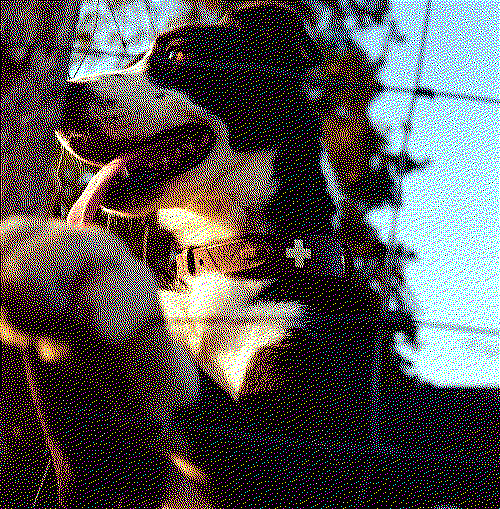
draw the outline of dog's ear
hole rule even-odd
[[[284,3],[272,1],[252,2],[242,4],[233,12],[231,17],[235,24],[245,32],[245,38],[255,45],[256,52],[261,51],[259,58],[265,57],[268,65],[276,65],[281,67],[298,68],[308,68],[320,65],[323,60],[323,56],[305,28],[304,20],[300,14]]]

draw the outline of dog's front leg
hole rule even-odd
[[[2,223],[2,339],[17,344],[22,350],[31,391],[56,468],[60,500],[64,507],[107,506],[125,494],[137,498],[135,507],[154,507],[148,502],[162,497],[162,484],[170,470],[153,448],[154,439],[166,429],[169,411],[175,406],[193,403],[197,397],[198,385],[197,372],[186,350],[167,334],[157,298],[157,288],[149,269],[129,255],[125,247],[115,238],[97,229],[78,230],[59,222],[25,218],[10,218]]]

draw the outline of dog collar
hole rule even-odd
[[[210,272],[218,272],[246,278],[269,279],[292,273],[302,273],[312,275],[330,275],[334,277],[349,277],[353,271],[353,261],[352,256],[347,246],[335,242],[331,237],[323,235],[299,235],[285,240],[245,238],[196,248],[187,248],[177,255],[177,273],[178,277],[195,276]]]

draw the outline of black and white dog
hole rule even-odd
[[[333,450],[340,455],[353,448],[361,458],[366,450],[370,370],[367,330],[376,327],[376,313],[349,279],[349,252],[332,240],[332,218],[336,210],[320,165],[320,125],[303,87],[304,72],[320,64],[323,59],[296,12],[274,4],[259,3],[243,5],[213,26],[192,25],[176,28],[158,37],[150,51],[137,63],[121,71],[72,80],[68,92],[64,122],[57,135],[65,147],[77,157],[100,168],[67,216],[70,224],[94,223],[99,208],[112,216],[142,220],[147,226],[145,257],[158,274],[158,257],[177,261],[177,275],[159,295],[171,334],[188,346],[202,374],[201,400],[189,410],[191,417],[185,427],[198,432],[182,453],[169,453],[191,471],[203,471],[218,488],[211,502],[223,506],[252,505],[307,504],[308,496],[326,503],[337,498],[340,485],[355,492],[358,472],[353,464],[349,475],[325,457]],[[262,490],[256,488],[261,475],[268,477]],[[226,432],[226,443],[220,444],[214,437]],[[356,481],[336,481],[333,470],[339,478],[352,476]]]
[[[351,84],[340,92],[330,85],[333,98],[328,118],[319,118],[303,87],[304,76],[316,68],[323,58],[296,11],[277,1],[242,4],[217,24],[180,26],[158,37],[149,52],[125,70],[70,80],[57,136],[65,148],[97,173],[89,180],[89,173],[61,175],[62,221],[14,217],[1,224],[2,339],[21,348],[31,392],[56,472],[60,505],[66,508],[283,507],[428,507],[432,503],[498,500],[492,487],[498,479],[498,460],[481,452],[499,443],[473,429],[480,447],[465,447],[464,394],[410,384],[388,346],[398,331],[413,340],[418,330],[411,314],[392,307],[405,281],[400,267],[383,262],[385,246],[368,227],[361,201],[376,207],[389,200],[390,174],[371,170],[370,158],[383,155],[383,140],[369,120],[367,108],[381,86],[354,47],[346,43],[328,65],[332,75]],[[320,128],[337,181],[347,197],[340,204],[332,199],[320,166]],[[469,401],[487,420],[493,413],[474,393]],[[382,390],[382,375],[399,389],[393,393]],[[445,457],[452,448],[465,463]],[[485,429],[499,429],[493,416]],[[392,363],[384,374],[384,354]],[[397,411],[379,416],[392,404]]]
[[[155,492],[158,506],[261,507],[340,507],[357,501],[370,468],[370,387],[373,344],[382,325],[381,310],[366,281],[354,279],[350,251],[333,241],[332,219],[337,210],[320,167],[320,124],[303,86],[304,72],[321,64],[322,57],[297,13],[282,5],[267,2],[244,4],[216,24],[180,26],[158,37],[149,52],[140,61],[124,70],[71,80],[67,92],[63,122],[56,133],[61,142],[74,156],[99,169],[67,215],[67,222],[81,230],[98,222],[102,215],[144,227],[144,236],[120,235],[146,261],[160,283],[160,302],[170,336],[187,347],[199,373],[199,387],[191,402],[158,418],[166,426],[162,436],[163,457],[190,483],[171,494],[152,473],[160,466],[158,443],[150,455],[117,453],[112,469],[134,471],[136,489]],[[104,507],[115,494],[133,490],[105,478],[98,465],[127,441],[114,431],[106,432],[92,408],[99,395],[81,384],[82,396],[76,399],[73,422],[85,422],[90,450],[69,450],[56,466],[59,486],[77,486],[78,496],[66,496],[77,507],[86,507],[86,498],[99,491],[97,507]],[[96,315],[111,336],[128,321],[124,315],[120,327],[106,316],[106,299]],[[62,420],[47,431],[50,440],[64,442]],[[141,508],[140,497],[129,497],[122,503]],[[147,403],[161,414],[163,406],[160,400]],[[196,496],[185,495],[188,488],[196,491]],[[106,294],[106,280],[98,286]]]
[[[58,133],[59,140],[78,158],[102,167],[68,214],[70,224],[95,222],[99,206],[111,215],[152,221],[148,228],[171,233],[178,253],[183,249],[186,265],[183,275],[177,271],[175,290],[162,292],[161,299],[173,334],[186,342],[204,368],[236,400],[245,370],[240,371],[260,347],[279,342],[295,324],[303,323],[305,307],[312,302],[305,289],[291,291],[290,282],[306,270],[309,282],[315,281],[314,293],[319,290],[318,278],[343,276],[346,260],[341,248],[327,245],[335,208],[320,167],[319,125],[303,89],[303,71],[322,62],[320,54],[296,15],[281,7],[260,4],[243,7],[215,26],[185,26],[163,34],[140,62],[120,72],[72,80],[67,97],[64,125]],[[158,251],[158,231],[156,237],[146,239]],[[154,267],[156,262],[146,249],[146,256]],[[280,284],[270,282],[281,276]]]

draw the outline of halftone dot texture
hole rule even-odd
[[[281,186],[266,210],[266,218],[275,226],[278,236],[309,230],[322,231],[348,243],[362,263],[353,281],[335,281],[319,273],[316,281],[283,278],[266,290],[266,297],[275,301],[298,299],[309,306],[304,326],[291,331],[286,348],[266,347],[252,361],[238,403],[234,403],[214,382],[200,372],[202,398],[197,404],[178,412],[176,422],[180,435],[189,437],[193,446],[192,461],[213,475],[213,501],[224,507],[335,507],[361,505],[379,507],[396,503],[455,501],[471,494],[484,501],[492,493],[487,491],[488,479],[476,480],[477,491],[473,495],[449,463],[425,459],[414,469],[411,446],[408,457],[390,466],[386,474],[384,463],[372,462],[367,452],[370,432],[373,351],[381,332],[387,335],[384,352],[396,332],[403,332],[410,340],[416,337],[416,322],[398,306],[399,287],[405,282],[401,270],[392,267],[388,278],[367,262],[386,249],[376,238],[359,209],[346,204],[340,228],[330,232],[329,218],[336,210],[325,189],[326,184],[319,171],[319,124],[298,89],[295,73],[273,73],[241,66],[222,79],[216,67],[201,74],[187,67],[182,77],[186,92],[199,92],[193,100],[223,118],[230,128],[231,143],[234,149],[244,150],[280,145],[275,171]],[[32,377],[46,377],[52,368],[54,375],[38,394],[46,406],[52,432],[76,470],[77,484],[65,496],[74,497],[76,506],[101,507],[126,491],[130,494],[159,490],[162,482],[157,475],[165,463],[146,443],[156,429],[142,413],[141,405],[119,403],[118,417],[112,403],[126,390],[107,346],[84,348],[88,372],[73,369],[60,373],[65,353],[64,336],[92,337],[90,331],[70,325],[53,340],[39,342]],[[346,119],[343,111],[330,112],[322,117],[322,127],[332,165],[345,194],[370,206],[398,202],[386,166],[397,161],[381,154],[376,165],[372,157],[384,143],[366,116],[366,104],[355,110],[358,99],[366,90],[353,79],[350,92],[342,97],[344,111],[356,111]],[[441,444],[442,429],[429,430],[423,415],[407,444],[429,440],[431,447]],[[425,394],[441,401],[445,414],[453,394],[429,390]],[[267,44],[277,39],[284,25],[266,32]],[[42,316],[37,323],[44,324],[44,335],[54,331],[51,322]],[[419,415],[418,396],[411,390],[415,415]],[[153,67],[149,76],[161,83],[162,77]],[[62,483],[65,478],[65,462],[58,466]],[[340,73],[343,77],[352,69],[344,63]],[[417,166],[407,160],[406,171]],[[388,294],[397,307],[386,304]],[[365,499],[360,487],[366,481]],[[66,323],[76,323],[69,315]]]

